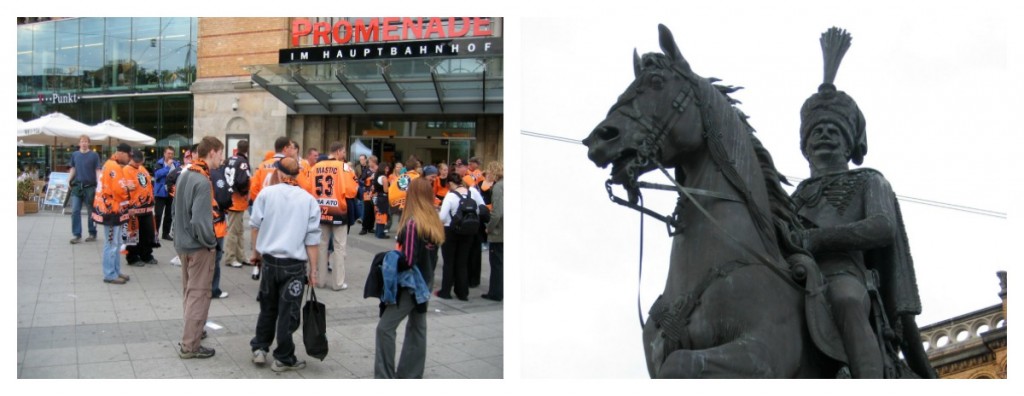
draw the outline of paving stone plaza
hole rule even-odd
[[[356,228],[348,235],[347,278],[349,289],[341,291],[318,290],[317,298],[327,306],[327,334],[330,352],[323,362],[305,355],[301,328],[293,334],[297,356],[308,363],[305,369],[280,373],[252,364],[249,340],[253,337],[259,306],[255,297],[259,283],[251,279],[251,267],[234,268],[221,266],[221,289],[229,293],[228,298],[212,300],[206,329],[209,336],[202,344],[216,349],[216,355],[208,359],[180,359],[175,352],[183,330],[181,267],[169,264],[174,255],[173,242],[166,241],[153,253],[160,263],[143,267],[127,266],[122,255],[122,272],[132,279],[125,285],[104,284],[101,268],[102,240],[71,245],[71,216],[50,209],[17,218],[17,378],[373,378],[375,328],[378,318],[378,299],[362,299],[364,281],[373,255],[393,247],[393,241],[358,234]],[[503,378],[503,304],[480,298],[486,291],[489,273],[487,251],[483,250],[482,286],[471,290],[469,301],[431,299],[428,317],[428,345],[425,378]],[[440,258],[434,283],[440,286],[442,265]],[[404,323],[397,334],[399,352],[404,334]]]

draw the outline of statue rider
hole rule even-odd
[[[889,183],[878,171],[867,168],[850,169],[849,162],[860,165],[867,151],[865,120],[855,101],[843,91],[838,91],[833,83],[840,62],[852,38],[846,31],[834,27],[822,35],[821,42],[825,60],[825,78],[818,91],[805,101],[801,109],[800,143],[802,153],[809,162],[811,177],[800,184],[792,196],[805,226],[803,244],[816,260],[827,283],[826,298],[846,352],[848,366],[854,378],[887,378],[913,376],[934,379],[934,373],[924,353],[914,316],[920,314],[921,306],[913,265],[897,199]],[[906,358],[907,367],[896,357],[901,350]]]

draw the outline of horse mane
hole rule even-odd
[[[797,253],[809,254],[799,242],[799,233],[803,228],[797,213],[795,204],[787,192],[782,188],[782,184],[791,185],[785,177],[777,169],[770,153],[755,135],[755,130],[748,122],[749,117],[735,105],[742,103],[728,95],[743,88],[729,85],[714,84],[719,80],[709,77],[708,82],[722,95],[731,106],[742,126],[748,133],[754,151],[759,163],[769,200],[776,239],[784,257]]]
[[[729,85],[716,84],[722,80],[715,78],[704,78],[688,70],[684,70],[690,73],[685,77],[694,82],[695,88],[701,90],[700,95],[720,95],[723,104],[728,106],[729,110],[724,113],[726,117],[735,116],[739,126],[746,131],[761,169],[763,181],[768,195],[770,210],[770,217],[752,203],[752,198],[742,185],[741,180],[724,149],[718,133],[704,133],[713,159],[721,167],[725,176],[738,190],[747,195],[748,207],[765,245],[769,247],[778,247],[783,258],[795,253],[808,254],[799,241],[799,234],[803,227],[797,214],[794,202],[782,187],[782,183],[791,184],[778,171],[769,152],[754,134],[755,130],[748,122],[748,116],[736,106],[742,103],[728,95],[743,88]],[[659,53],[648,53],[643,56],[642,63],[645,68],[649,66],[682,72],[666,55]],[[710,106],[717,101],[704,99],[706,103],[697,103],[701,106]],[[701,108],[702,117],[711,116]],[[721,125],[721,122],[715,122],[714,125]]]

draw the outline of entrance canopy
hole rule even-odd
[[[503,63],[501,55],[481,57],[392,59],[384,60],[356,60],[316,63],[257,65],[249,67],[252,80],[279,99],[295,113],[306,114],[503,114]]]

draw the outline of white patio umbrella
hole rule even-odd
[[[121,143],[125,143],[132,146],[141,146],[152,145],[156,143],[156,139],[137,131],[127,127],[113,120],[107,120],[92,127],[93,131],[104,136],[108,141],[108,145],[112,146]]]
[[[81,135],[88,135],[92,141],[106,137],[93,130],[90,126],[74,120],[58,111],[31,121],[19,123],[17,130],[17,139],[18,143],[33,144],[56,145],[60,144],[67,145],[76,145]]]

